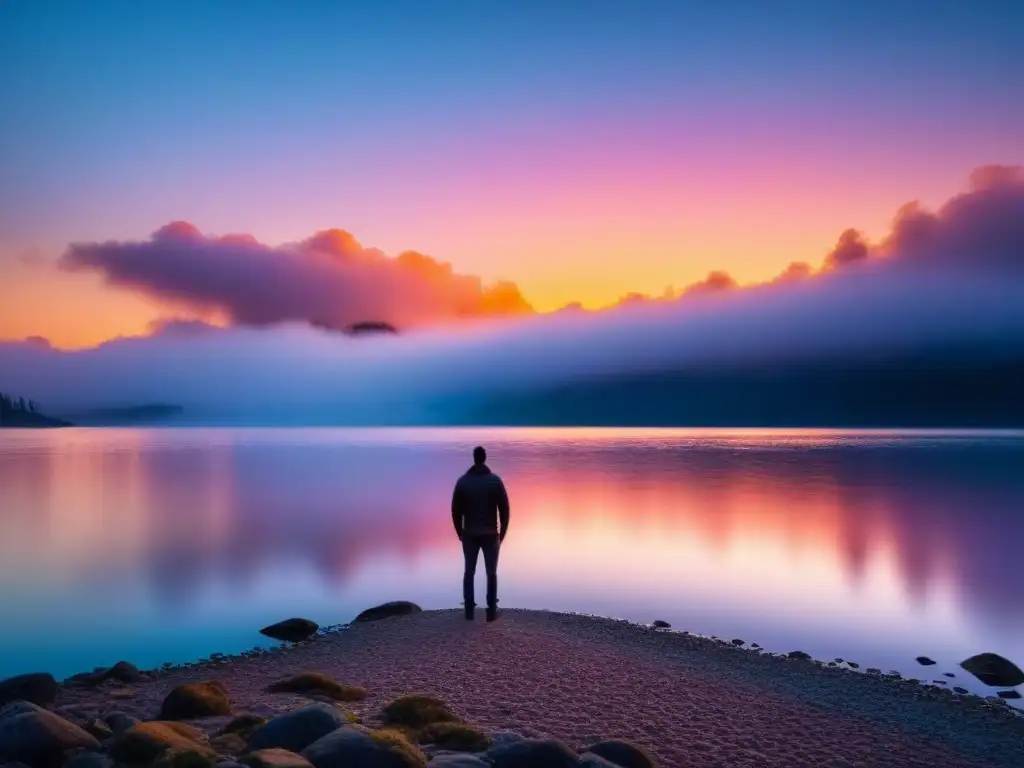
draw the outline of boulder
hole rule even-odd
[[[246,739],[238,733],[227,733],[214,736],[210,741],[211,746],[218,754],[234,756],[245,753],[248,749]]]
[[[312,764],[306,759],[300,755],[284,749],[267,749],[252,752],[240,758],[240,762],[251,768],[312,768]]]
[[[322,695],[338,701],[346,702],[359,701],[365,699],[367,695],[366,689],[359,686],[341,684],[324,674],[317,672],[304,672],[297,675],[277,681],[268,686],[266,690],[272,693],[284,692]]]
[[[236,717],[224,726],[220,731],[220,735],[237,734],[248,740],[253,731],[267,722],[267,718],[255,714],[245,713]]]
[[[110,754],[118,763],[150,763],[165,751],[172,750],[191,750],[211,758],[215,757],[215,752],[210,746],[206,736],[201,730],[183,723],[171,721],[151,721],[137,724],[115,736],[110,748]]]
[[[273,748],[279,748],[298,753],[316,741],[336,730],[347,722],[345,715],[337,709],[327,704],[317,704],[289,712],[274,718],[255,730],[249,739],[249,749],[254,751]]]
[[[934,665],[938,663],[926,656],[920,656],[916,657],[916,661],[921,665],[926,666]]]
[[[810,660],[811,656],[807,653],[802,651],[796,650],[788,653],[788,657],[792,659],[806,660]]]
[[[100,745],[97,739],[78,726],[57,715],[31,702],[19,701],[7,705],[0,712],[0,763],[11,761],[21,762],[33,768],[46,768],[61,765],[65,753],[78,748],[98,749]]]
[[[54,677],[48,673],[30,673],[13,677],[0,681],[0,707],[14,701],[26,701],[44,707],[52,704],[56,697],[58,690],[58,684]]]
[[[114,762],[109,756],[102,753],[82,749],[69,754],[63,764],[63,768],[114,768]]]
[[[319,625],[311,620],[300,618],[290,618],[263,628],[260,633],[274,639],[289,642],[301,642],[313,636],[319,629]]]
[[[554,739],[535,739],[531,738],[505,744],[488,750],[487,757],[496,768],[572,768],[579,765],[578,756],[563,743]]]
[[[142,679],[142,675],[138,669],[132,664],[126,661],[119,661],[101,674],[105,680],[115,680],[118,682],[128,684],[137,682]]]
[[[584,751],[594,754],[623,768],[655,768],[657,763],[646,750],[628,742],[617,740],[605,740],[587,747]]]
[[[353,622],[366,622],[379,620],[395,616],[403,616],[423,611],[418,605],[408,601],[392,601],[365,610],[358,615]]]
[[[997,692],[997,696],[998,696],[1002,699],[1020,699],[1021,695],[1018,691],[1014,690],[1002,690]]]
[[[450,750],[472,752],[479,752],[488,749],[491,744],[491,739],[487,734],[477,727],[463,723],[451,722],[434,722],[421,729],[418,734],[418,741],[422,744],[434,744],[443,749]]]
[[[206,681],[206,682],[182,684],[173,689],[164,700],[159,716],[161,720],[182,720],[233,714],[231,702],[224,685],[217,681]]]
[[[1024,683],[1024,672],[1012,662],[997,654],[991,653],[983,653],[971,657],[962,662],[960,666],[972,674],[985,684],[990,686],[1007,687],[1013,687]]]
[[[107,714],[104,719],[105,723],[109,726],[115,735],[122,733],[140,722],[137,718],[128,715],[124,713],[115,711]]]
[[[389,704],[382,710],[382,717],[385,724],[406,727],[412,729],[420,729],[433,723],[446,722],[458,722],[459,718],[450,710],[444,702],[432,696],[417,694],[413,694],[400,697]]]
[[[579,764],[584,768],[621,768],[621,767],[593,753],[585,752],[579,757]]]
[[[427,764],[426,756],[399,732],[386,729],[374,731],[358,725],[347,725],[325,736],[308,747],[302,754],[316,768],[349,768],[354,765],[363,768],[424,768]]]
[[[671,624],[663,620],[655,620],[652,625],[655,628],[670,628]]]

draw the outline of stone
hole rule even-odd
[[[110,738],[114,735],[112,730],[108,724],[103,721],[98,719],[94,719],[82,725],[82,729],[94,736],[97,740],[102,741]]]
[[[238,733],[223,733],[214,737],[210,741],[211,746],[219,755],[229,755],[234,756],[242,754],[248,750],[246,739]]]
[[[262,628],[259,633],[274,639],[289,642],[300,642],[308,639],[319,630],[319,625],[311,620],[300,618],[291,618]]]
[[[441,722],[458,722],[459,718],[450,710],[444,702],[432,696],[417,694],[413,694],[400,697],[389,704],[381,711],[384,724],[402,726],[413,729],[419,729],[431,724]]]
[[[236,717],[224,726],[220,731],[220,735],[237,734],[248,740],[253,731],[267,722],[267,718],[255,714],[245,713]]]
[[[0,711],[0,762],[14,761],[24,763],[32,768],[47,768],[61,764],[64,753],[79,748],[98,749],[100,745],[97,739],[78,726],[54,713],[28,701],[20,701],[9,704]]]
[[[119,661],[103,673],[104,679],[112,679],[125,684],[138,682],[142,679],[142,675],[138,669],[132,664],[126,661]]]
[[[463,723],[451,722],[434,722],[419,730],[418,741],[422,744],[434,744],[446,750],[473,752],[483,751],[489,748],[491,744],[491,739],[487,734],[477,727]]]
[[[655,620],[652,625],[655,628],[671,628],[671,624],[663,620]]]
[[[959,694],[964,695],[969,693],[970,692],[966,689],[958,686],[953,688],[953,691]]]
[[[106,724],[110,727],[114,735],[121,733],[127,730],[140,722],[137,718],[128,715],[124,713],[115,711],[107,714],[104,719]]]
[[[250,768],[312,768],[312,764],[305,758],[298,754],[284,749],[272,748],[273,749],[258,750],[241,757],[239,761]]]
[[[98,752],[82,749],[69,754],[63,764],[63,768],[114,768],[114,762],[109,756]]]
[[[597,755],[623,768],[655,768],[657,762],[642,748],[625,741],[615,740],[605,740],[587,747],[584,751]]]
[[[797,650],[788,653],[788,657],[792,659],[807,660],[811,659],[811,656],[805,652]]]
[[[462,753],[464,754],[451,754],[441,755],[433,758],[429,763],[430,768],[490,768],[491,764],[475,756]]]
[[[579,764],[585,768],[621,768],[621,767],[593,753],[585,752],[579,757]]]
[[[737,646],[737,647],[745,645],[745,641],[741,639],[737,638],[736,638],[731,641],[732,645]]]
[[[1014,690],[1004,690],[996,692],[998,696],[1002,699],[1020,699],[1021,695],[1018,691]]]
[[[849,667],[855,669],[859,669],[860,665],[858,663],[850,661],[846,662]]]
[[[579,764],[577,756],[563,743],[554,739],[535,739],[531,738],[491,748],[485,755],[496,768],[571,768]]]
[[[305,672],[278,681],[268,686],[266,690],[271,693],[286,692],[324,695],[337,701],[348,702],[359,701],[366,698],[367,692],[365,688],[358,686],[341,684],[324,674],[317,672]]]
[[[365,610],[358,615],[353,622],[364,622],[375,621],[391,617],[408,615],[421,612],[422,610],[419,606],[414,603],[407,601],[392,601]]]
[[[201,730],[183,723],[172,721],[149,721],[139,723],[116,735],[110,747],[110,754],[118,763],[150,763],[167,750],[190,750],[212,759],[216,755],[205,735]]]
[[[321,738],[336,730],[347,722],[345,715],[337,709],[327,704],[317,704],[289,712],[274,718],[255,730],[249,739],[249,749],[254,751],[272,748],[279,748],[298,753]]]
[[[233,711],[230,699],[224,686],[218,681],[204,681],[206,682],[182,684],[174,688],[164,700],[159,717],[162,720],[178,720],[193,719],[214,716],[232,715]]]
[[[1024,672],[1012,662],[997,654],[991,653],[983,653],[970,657],[959,665],[987,685],[995,687],[1013,687],[1024,683]]]
[[[938,663],[926,656],[920,656],[916,657],[916,661],[921,665],[926,666],[934,665]]]
[[[942,674],[945,675],[943,676],[950,678],[955,678],[955,674],[951,672],[946,672]]]
[[[399,732],[385,729],[373,731],[358,725],[347,725],[321,738],[302,752],[302,756],[311,762],[315,768],[349,768],[354,765],[363,768],[422,768],[427,765],[426,756]]]
[[[58,691],[58,684],[54,677],[47,673],[30,673],[8,678],[0,682],[0,707],[15,701],[26,701],[45,708],[54,702]]]
[[[213,768],[216,764],[214,758],[205,753],[192,749],[169,749],[162,753],[152,764],[152,768]]]
[[[525,740],[527,737],[519,733],[508,730],[503,730],[492,733],[490,738],[492,744],[491,749]]]

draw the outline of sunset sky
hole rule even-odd
[[[144,240],[173,221],[188,221],[206,237],[244,233],[269,246],[309,241],[317,232],[338,228],[392,257],[410,249],[448,263],[460,274],[513,282],[532,307],[546,312],[576,301],[591,309],[612,304],[631,291],[660,296],[723,269],[742,284],[770,279],[795,260],[819,265],[849,226],[876,240],[887,234],[898,207],[914,199],[933,209],[962,190],[969,172],[984,164],[1024,165],[1024,5],[1012,2],[608,2],[281,2],[8,0],[0,12],[0,340],[40,335],[63,347],[89,346],[118,335],[144,333],[155,318],[192,315],[182,307],[133,288],[107,286],[97,271],[57,265],[70,244]]]

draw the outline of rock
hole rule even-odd
[[[797,650],[788,653],[788,657],[792,659],[806,660],[810,660],[811,656],[805,652]]]
[[[246,740],[243,736],[238,733],[223,733],[218,735],[210,740],[211,747],[220,755],[227,755],[236,756],[244,753],[248,751]]]
[[[850,661],[851,662],[846,662],[849,667],[855,669],[859,669],[860,666],[859,663],[854,662]]]
[[[316,768],[349,768],[354,765],[363,768],[422,768],[427,765],[426,756],[400,733],[388,729],[373,731],[358,725],[347,725],[323,737],[308,747],[302,754]]]
[[[47,673],[30,673],[13,677],[0,681],[0,707],[15,701],[26,701],[44,707],[52,704],[56,697],[58,690],[58,684],[54,677]]]
[[[644,749],[630,743],[618,740],[605,740],[588,747],[584,751],[597,755],[623,768],[655,768],[656,762]]]
[[[253,731],[267,722],[267,718],[259,715],[246,713],[236,717],[224,726],[220,731],[220,735],[237,734],[248,740]]]
[[[751,648],[755,649],[759,649],[762,647],[757,643],[756,642],[751,644]]]
[[[942,674],[945,675],[943,676],[950,678],[955,678],[955,674],[950,672],[946,672]]]
[[[214,716],[233,715],[232,706],[225,687],[219,681],[206,681],[206,682],[182,684],[173,689],[164,700],[159,717],[163,720],[183,720]]]
[[[192,750],[212,759],[215,755],[205,735],[201,730],[183,723],[171,721],[151,721],[136,724],[114,737],[109,753],[118,763],[150,763],[165,751],[172,750]]]
[[[475,756],[467,754],[451,754],[434,757],[429,763],[430,768],[490,768],[491,764],[482,760]]]
[[[1004,690],[996,692],[998,696],[1002,699],[1020,699],[1021,695],[1018,691],[1014,690]]]
[[[142,680],[142,675],[138,669],[132,664],[126,661],[120,661],[102,673],[105,679],[112,679],[122,683],[133,683]]]
[[[112,730],[108,724],[103,721],[98,719],[94,719],[84,724],[82,728],[93,736],[99,741],[103,741],[110,738],[114,735]]]
[[[284,749],[273,748],[252,752],[240,758],[240,762],[251,768],[312,768],[312,764],[306,759],[300,755]]]
[[[279,748],[298,753],[321,738],[336,730],[347,722],[345,715],[337,709],[327,704],[317,704],[289,712],[274,718],[254,731],[249,739],[249,749],[254,751],[273,748]]]
[[[382,717],[385,724],[402,726],[413,729],[419,729],[431,724],[441,722],[458,722],[459,718],[450,710],[444,702],[432,696],[414,694],[401,697],[388,704],[382,711]]]
[[[741,639],[737,638],[736,638],[731,641],[731,644],[738,647],[741,646],[745,645],[745,641]]]
[[[114,762],[109,756],[102,753],[82,749],[69,754],[66,758],[63,764],[63,768],[114,768]]]
[[[213,768],[216,764],[214,758],[205,753],[192,749],[169,749],[162,753],[152,764],[152,768]]]
[[[490,738],[492,744],[491,749],[493,749],[509,744],[525,740],[528,737],[516,732],[507,730],[503,730],[492,733]]]
[[[670,628],[671,624],[665,621],[661,620],[655,620],[652,625],[655,628]]]
[[[1024,683],[1024,672],[1012,662],[994,653],[983,653],[971,657],[962,662],[960,666],[972,674],[985,684],[990,686],[1007,687],[1013,687]]]
[[[310,620],[302,618],[291,618],[263,628],[260,633],[273,639],[290,642],[299,642],[307,639],[316,633],[319,628],[318,624]]]
[[[585,752],[579,757],[579,764],[585,768],[621,768],[621,767],[593,753]]]
[[[32,768],[45,768],[61,764],[64,753],[77,748],[98,749],[100,745],[96,738],[79,727],[54,713],[28,701],[20,701],[9,704],[0,711],[0,762],[15,761],[24,763]]]
[[[304,672],[297,675],[277,681],[268,686],[266,690],[273,693],[282,692],[320,694],[331,698],[337,701],[348,702],[359,701],[365,699],[367,695],[366,689],[359,686],[341,684],[324,674],[317,672]]]
[[[115,711],[108,714],[104,719],[106,723],[111,729],[115,735],[122,733],[140,722],[137,718],[128,715],[124,713]]]
[[[927,666],[934,665],[938,663],[928,657],[924,656],[916,657],[916,661],[921,665]]]
[[[525,739],[488,750],[487,757],[496,768],[572,768],[579,765],[577,757],[565,744],[554,739]]]
[[[418,732],[418,741],[422,744],[435,744],[443,749],[460,751],[475,752],[483,751],[489,748],[491,744],[491,738],[480,729],[474,726],[463,723],[449,722],[436,722],[428,725]]]
[[[964,695],[969,693],[970,692],[966,689],[958,686],[953,688],[953,691],[959,694]]]
[[[375,621],[395,616],[403,616],[423,611],[420,607],[414,603],[406,601],[392,601],[365,610],[358,615],[353,622],[362,622]]]

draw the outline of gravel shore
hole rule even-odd
[[[804,659],[785,658],[677,632],[658,630],[610,619],[527,610],[505,610],[496,623],[466,622],[459,611],[432,611],[349,626],[292,646],[164,670],[144,681],[125,685],[112,681],[95,688],[61,688],[53,710],[77,722],[119,711],[144,720],[155,718],[167,693],[182,683],[217,680],[225,686],[237,711],[271,716],[309,703],[310,697],[266,692],[268,684],[303,671],[323,672],[341,683],[366,687],[368,698],[345,706],[369,724],[378,724],[381,708],[399,696],[413,692],[437,695],[465,720],[492,731],[548,734],[575,748],[606,738],[621,738],[645,747],[665,766],[693,768],[764,766],[830,768],[1021,768],[1024,764],[1024,719],[1002,706],[892,677],[865,674]],[[211,733],[224,724],[225,718],[207,718],[193,723]]]

